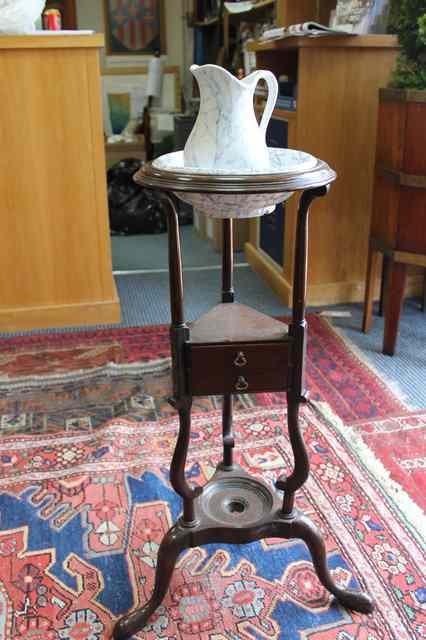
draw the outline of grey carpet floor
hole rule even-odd
[[[168,257],[167,234],[163,234],[123,236],[115,235],[111,236],[113,271],[166,269],[168,264]],[[184,268],[190,268],[212,266],[219,266],[221,262],[221,254],[213,249],[211,243],[201,239],[192,225],[185,225],[180,228],[182,244],[182,259]],[[244,262],[244,252],[235,253],[235,262]]]
[[[400,332],[397,342],[395,355],[391,357],[382,353],[384,319],[375,315],[370,332],[366,335],[360,329],[362,323],[363,307],[361,304],[338,307],[351,312],[351,318],[333,318],[332,323],[337,328],[359,349],[367,361],[371,363],[386,381],[396,383],[411,406],[419,408],[426,408],[426,314],[420,311],[420,300],[410,299],[405,301],[400,324]]]

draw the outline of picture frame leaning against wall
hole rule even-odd
[[[387,32],[387,28],[390,8],[390,0],[338,0],[331,27],[348,31],[348,32],[361,35],[372,33],[383,34]]]

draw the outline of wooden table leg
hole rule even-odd
[[[378,314],[381,317],[383,317],[386,298],[386,293],[388,289],[389,281],[389,272],[391,263],[391,259],[388,255],[384,254],[383,257],[382,272],[381,281],[380,296]]]
[[[365,334],[371,329],[373,301],[374,297],[374,289],[379,270],[379,260],[380,256],[379,252],[373,249],[370,244],[368,256],[368,262],[366,280],[366,285],[364,305],[364,312],[362,329]]]
[[[383,353],[387,355],[394,355],[396,342],[399,328],[400,317],[403,303],[407,268],[406,264],[398,262],[393,262],[391,266],[390,280],[385,309],[385,322],[383,348]]]

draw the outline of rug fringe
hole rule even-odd
[[[380,379],[384,387],[388,389],[390,393],[396,396],[399,401],[404,404],[406,409],[410,411],[415,411],[419,409],[419,407],[412,404],[407,394],[402,389],[399,383],[395,380],[386,380],[382,377],[386,374],[377,369],[377,367],[367,359],[365,355],[359,347],[354,343],[350,339],[345,333],[343,328],[337,327],[328,319],[322,316],[321,315],[321,320],[326,323],[331,330],[336,333],[338,337],[342,340],[346,348],[350,351],[359,359],[361,363]]]
[[[369,472],[377,481],[394,502],[396,507],[410,524],[411,528],[415,530],[418,536],[420,544],[426,547],[425,539],[426,529],[426,517],[423,511],[397,482],[392,479],[389,472],[364,441],[360,435],[355,432],[353,428],[345,425],[341,418],[335,414],[335,413],[327,403],[317,401],[309,400],[309,403],[316,412],[331,426],[335,427],[339,433],[350,445]]]
[[[7,385],[8,389],[13,388],[37,386],[40,379],[51,382],[65,382],[70,379],[74,380],[91,378],[103,373],[113,376],[125,373],[136,375],[149,373],[163,372],[171,368],[171,357],[166,357],[155,360],[145,361],[139,361],[131,363],[117,363],[110,361],[101,366],[89,369],[78,369],[63,373],[59,373],[22,376],[0,376],[0,385]]]

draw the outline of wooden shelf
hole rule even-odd
[[[225,9],[225,11],[227,15],[232,17],[237,16],[235,17],[244,16],[250,14],[260,9],[262,9],[275,5],[275,0],[262,0],[253,6],[249,9],[248,10],[236,13],[232,13]]]
[[[391,35],[380,35],[372,34],[361,36],[336,36],[306,37],[290,37],[265,41],[252,41],[247,43],[247,47],[248,51],[258,52],[267,51],[276,51],[303,48],[383,48],[399,48],[398,40],[397,36]]]
[[[218,24],[219,23],[219,19],[220,18],[216,17],[203,21],[196,21],[189,26],[193,27],[200,28],[205,28],[213,26]]]
[[[190,325],[190,339],[191,343],[243,342],[281,340],[288,334],[288,325],[269,317],[245,305],[234,303],[225,303],[216,306]]]
[[[273,112],[273,117],[284,117],[287,119],[293,119],[297,117],[297,110],[289,110],[276,107]]]

